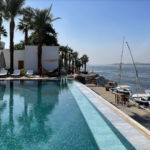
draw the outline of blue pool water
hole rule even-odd
[[[134,148],[111,124],[105,117],[92,106],[88,100],[73,83],[69,82],[62,82],[46,80],[32,81],[0,81],[0,149],[3,150],[8,149],[29,150],[74,150],[94,150],[101,149],[116,150],[117,146],[121,150],[127,149],[130,150],[134,150]],[[97,119],[97,123],[99,124],[99,128],[93,129],[91,125],[93,121],[92,119]],[[93,118],[88,117],[94,113]]]
[[[60,86],[58,81],[1,81],[0,90],[0,149],[10,149],[39,150],[50,150],[48,149],[57,150],[63,150],[91,149],[95,150],[98,149],[97,145],[95,141],[75,100],[67,85],[62,83]]]

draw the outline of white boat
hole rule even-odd
[[[132,94],[129,88],[130,88],[130,86],[124,85],[118,85],[116,88],[116,90],[117,92],[127,94],[132,95]]]
[[[150,90],[146,89],[148,90],[145,90],[145,93],[149,95],[150,95]]]
[[[135,101],[136,102],[140,104],[150,105],[150,95],[146,94],[133,94],[132,96]]]

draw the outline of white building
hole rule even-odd
[[[25,46],[25,50],[14,50],[14,69],[19,69],[32,70],[36,73],[38,72],[38,58],[37,51],[38,53],[37,46]],[[58,64],[59,50],[59,46],[43,46],[42,49],[42,60],[58,60],[53,62],[42,61],[42,67],[49,71],[53,71],[54,69],[58,68],[59,62]],[[6,68],[9,69],[10,67],[10,50],[0,50],[1,53],[3,51],[6,63]]]
[[[5,48],[5,43],[1,41],[0,42],[0,50],[4,50]]]

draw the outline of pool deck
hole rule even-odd
[[[150,130],[150,110],[149,108],[145,108],[141,107],[140,109],[136,106],[135,102],[134,102],[130,100],[128,104],[124,105],[115,103],[115,94],[113,94],[109,91],[104,91],[104,88],[102,87],[97,87],[91,84],[86,84],[87,87],[88,85],[88,87],[99,95],[101,96],[110,103],[123,112],[127,115],[134,119],[136,121],[143,126],[149,130]]]
[[[56,77],[50,77],[44,76],[42,77],[38,75],[34,75],[36,76],[28,77],[23,76],[21,77],[12,77],[0,78],[0,82],[2,80],[38,80],[43,79],[41,80],[46,79],[59,79]]]
[[[106,100],[102,97],[91,90],[91,89],[80,83],[75,81],[74,83],[80,90],[89,100],[105,117],[109,120],[112,124],[127,140],[138,150],[150,150],[150,131],[135,121],[123,112],[111,104]],[[134,125],[131,125],[131,121],[132,123]]]

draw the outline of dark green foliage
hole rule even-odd
[[[43,40],[42,42],[44,46],[59,46],[57,38],[57,34],[55,30],[55,28],[54,30],[50,24],[46,26],[44,30],[43,36]],[[33,32],[32,32],[30,36],[28,38],[28,45],[38,45],[38,32],[37,30]],[[20,50],[24,49],[25,42],[24,41],[20,41],[20,43],[16,44],[15,43],[14,49],[16,50]]]
[[[24,50],[25,48],[24,49],[25,43],[24,41],[20,41],[20,43],[14,45],[14,50]]]
[[[5,37],[7,37],[7,32],[5,28],[4,27],[3,25],[1,28],[1,34]]]

